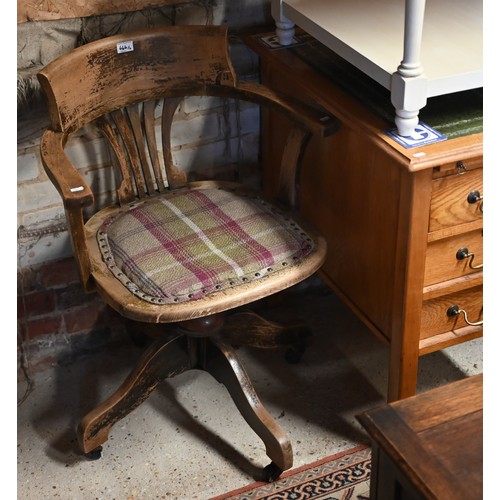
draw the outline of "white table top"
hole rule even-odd
[[[390,89],[391,77],[403,59],[405,0],[282,0],[283,15],[305,30],[311,35],[364,72],[386,88]],[[428,81],[427,98],[483,86],[482,68],[483,34],[482,21],[483,17],[482,0],[427,0],[426,4],[421,51],[421,58],[424,74]]]

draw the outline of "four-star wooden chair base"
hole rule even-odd
[[[182,323],[173,331],[155,339],[144,352],[133,370],[119,388],[108,398],[81,420],[78,429],[78,438],[83,451],[90,460],[100,458],[103,443],[107,441],[111,427],[146,400],[160,382],[190,369],[204,370],[225,386],[239,411],[249,425],[262,440],[271,463],[264,469],[264,479],[273,481],[293,465],[293,454],[290,439],[264,407],[253,387],[252,383],[240,361],[235,349],[228,341],[235,345],[243,344],[264,348],[284,346],[291,352],[293,361],[297,361],[310,338],[309,333],[304,327],[282,327],[276,323],[265,320],[253,312],[241,312],[230,316],[227,321],[223,313]],[[238,335],[239,330],[246,335]]]

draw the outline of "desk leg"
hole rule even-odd
[[[409,397],[415,395],[417,386],[419,354],[418,349],[418,342],[416,347],[409,342],[405,343],[401,337],[400,339],[392,339],[390,346],[390,359],[388,381],[388,394],[387,399],[388,403]]]
[[[417,172],[407,173],[401,177],[397,235],[397,248],[395,252],[395,274],[393,310],[390,337],[390,356],[388,390],[388,402],[405,398],[416,394],[418,370],[421,321],[423,302],[424,275],[428,233],[428,225],[432,187],[432,169],[427,169]]]

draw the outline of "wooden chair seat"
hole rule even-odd
[[[82,283],[87,291],[97,289],[104,301],[126,318],[145,325],[176,324],[156,331],[155,338],[122,385],[106,400],[81,419],[77,437],[86,456],[98,456],[112,426],[143,402],[161,381],[190,369],[204,369],[225,385],[241,414],[263,441],[272,463],[265,469],[265,478],[271,480],[294,464],[290,440],[264,408],[235,352],[234,345],[252,345],[260,347],[291,346],[301,351],[309,334],[300,327],[286,328],[237,308],[281,291],[311,276],[322,265],[326,254],[326,241],[298,212],[299,165],[312,132],[324,137],[334,132],[339,122],[320,108],[312,108],[255,83],[237,81],[227,50],[227,28],[218,26],[171,26],[108,37],[78,48],[50,63],[38,76],[48,102],[51,125],[43,135],[40,148],[45,170],[62,197]],[[170,135],[175,113],[185,96],[212,96],[228,100],[240,99],[282,111],[294,124],[282,156],[280,188],[274,199],[240,184],[217,181],[189,181],[184,169],[174,163]],[[96,195],[65,152],[65,146],[72,135],[91,123],[109,146],[114,162],[116,193],[114,201],[104,208],[96,206]],[[226,322],[225,311],[232,311]]]
[[[193,187],[178,190],[137,203],[111,207],[96,214],[86,224],[86,236],[93,277],[107,301],[129,319],[152,322],[176,322],[225,311],[260,299],[301,281],[315,272],[324,261],[326,250],[325,240],[305,221],[297,222],[299,215],[292,216],[247,188],[227,183],[199,182]],[[116,281],[122,283],[122,287],[116,286]]]

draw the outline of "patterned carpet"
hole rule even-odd
[[[369,500],[369,482],[371,466],[371,449],[363,445],[326,458],[309,465],[287,471],[283,473],[280,479],[273,483],[258,482],[211,499],[211,500],[305,500],[313,498],[317,500]]]

